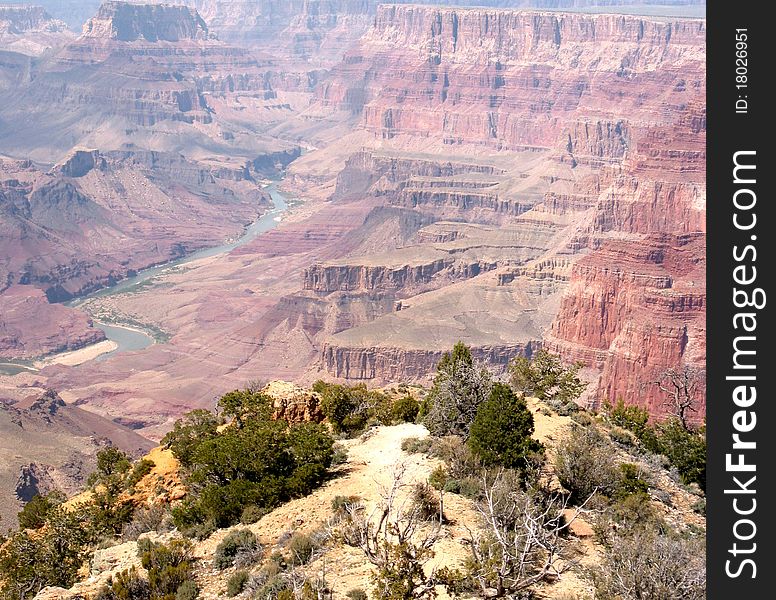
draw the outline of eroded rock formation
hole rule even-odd
[[[0,5],[0,47],[5,51],[15,52],[23,55],[38,56],[54,48],[62,46],[73,39],[74,35],[63,21],[53,18],[43,7],[17,4]]]

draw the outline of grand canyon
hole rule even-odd
[[[580,402],[592,410],[619,398],[660,418],[668,411],[658,382],[671,370],[705,370],[705,2],[690,0],[643,2],[582,0],[386,2],[371,0],[171,0],[163,2],[47,0],[38,6],[0,4],[0,416],[9,456],[2,464],[3,517],[14,514],[34,489],[73,488],[105,440],[133,453],[147,451],[188,410],[213,407],[217,396],[252,381],[287,380],[306,386],[319,379],[378,387],[400,382],[428,384],[443,353],[462,340],[479,362],[502,374],[512,358],[546,348],[569,363],[580,361],[588,387]],[[18,442],[30,431],[43,440],[52,427],[65,442]],[[706,392],[699,386],[693,418],[702,420]]]

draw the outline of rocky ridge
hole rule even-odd
[[[10,5],[0,4],[0,46],[4,51],[17,53],[29,56],[39,56],[50,51],[54,48],[60,47],[71,41],[74,36],[63,21],[53,18],[42,6],[24,5]]]
[[[5,398],[5,391],[0,391],[0,501],[3,528],[7,528],[15,522],[16,514],[24,502],[29,501],[35,494],[46,493],[56,489],[72,495],[83,487],[87,475],[94,469],[96,453],[108,444],[113,444],[136,457],[153,448],[153,443],[127,428],[77,407],[66,404],[56,392],[50,390],[21,399]]]

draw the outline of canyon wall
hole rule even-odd
[[[108,1],[101,5],[96,14],[86,22],[83,28],[83,38],[93,38],[114,39],[120,41],[129,42],[142,39],[149,42],[165,41],[170,42],[189,40],[206,39],[208,34],[207,26],[201,16],[195,10],[180,6],[144,4],[136,4]]]
[[[17,53],[28,56],[39,56],[65,44],[73,39],[74,35],[63,21],[52,17],[42,6],[16,5],[0,5],[0,47],[3,51]]]
[[[1,92],[3,126],[0,130],[0,151],[18,157],[30,157],[43,162],[56,162],[76,144],[114,151],[127,144],[151,150],[172,150],[194,156],[202,148],[228,162],[233,156],[253,160],[269,151],[284,150],[294,146],[263,135],[246,135],[244,128],[246,105],[257,122],[279,120],[291,110],[287,100],[279,99],[276,88],[309,88],[311,67],[300,65],[298,72],[279,59],[264,53],[230,45],[216,39],[196,9],[181,5],[145,4],[110,1],[101,5],[95,16],[84,25],[82,35],[61,47],[49,60],[29,65],[8,66],[8,75],[23,83]]]
[[[318,89],[318,102],[362,114],[364,128],[386,139],[403,134],[442,138],[447,144],[480,143],[500,148],[552,148],[595,163],[621,160],[634,134],[628,121],[670,121],[675,116],[666,112],[681,106],[685,88],[702,86],[705,26],[701,20],[656,21],[619,15],[584,15],[380,5],[374,26],[334,71],[332,79]],[[658,88],[662,93],[654,97],[643,91]]]
[[[381,151],[361,150],[352,154],[339,174],[333,198],[352,199],[367,196],[389,204],[434,215],[436,219],[520,227],[519,242],[494,262],[497,285],[528,293],[510,312],[537,311],[536,329],[514,329],[524,346],[523,334],[533,330],[528,343],[548,346],[568,360],[582,360],[595,376],[586,401],[597,403],[622,397],[659,415],[667,411],[657,382],[670,367],[705,367],[705,24],[702,20],[662,19],[607,14],[593,15],[478,9],[469,10],[410,5],[380,5],[373,26],[316,91],[317,106],[354,115]],[[388,379],[404,370],[415,378],[434,365],[408,335],[388,347],[380,338],[397,339],[396,328],[422,325],[410,315],[433,300],[405,293],[404,311],[335,335],[326,343],[322,365],[334,377]],[[367,286],[366,258],[356,268],[317,267],[309,272],[307,287],[321,292]],[[420,244],[460,241],[461,224],[443,231],[425,226],[414,239]],[[485,272],[460,289],[482,294],[491,284]],[[471,156],[475,168],[442,159],[444,153]],[[471,338],[476,351],[496,346],[485,334]],[[417,155],[422,146],[436,149],[437,159]],[[528,239],[544,227],[548,237]]]
[[[63,300],[116,281],[139,269],[175,258],[197,248],[220,243],[225,237],[239,233],[269,203],[252,179],[241,180],[236,172],[222,179],[205,166],[188,161],[179,155],[145,152],[100,153],[95,151],[75,150],[68,158],[48,172],[42,172],[27,161],[0,161],[0,243],[3,259],[0,263],[0,291],[13,284],[34,285],[44,290],[51,300]]]

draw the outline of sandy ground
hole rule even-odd
[[[69,366],[75,366],[89,361],[101,355],[115,350],[118,346],[113,340],[105,340],[100,342],[72,351],[57,354],[35,362],[34,367],[40,369],[53,364]]]

